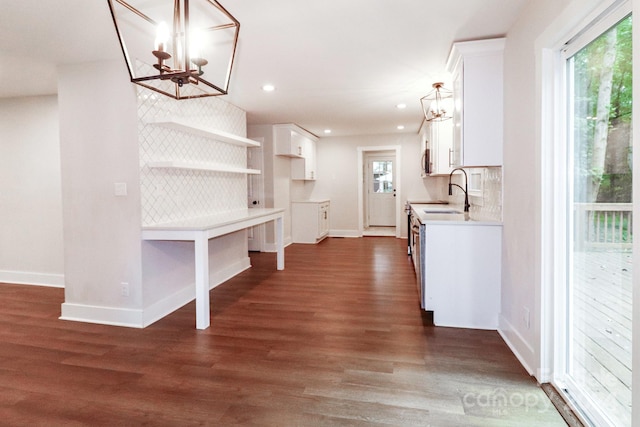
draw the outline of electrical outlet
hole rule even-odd
[[[126,282],[122,282],[121,285],[121,296],[126,297],[127,297],[130,295],[130,291],[129,284]]]
[[[527,307],[523,307],[523,321],[526,328],[526,329],[530,329],[530,311]]]

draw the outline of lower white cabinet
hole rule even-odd
[[[313,244],[317,243],[328,236],[330,221],[330,204],[329,200],[312,200],[306,201],[292,202],[291,216],[292,230],[292,239],[293,243],[308,243]]]
[[[500,310],[501,264],[501,241],[502,227],[498,225],[458,224],[434,224],[426,223],[424,231],[424,240],[421,248],[424,259],[423,286],[425,297],[425,309],[433,312],[435,326],[443,326],[495,330],[498,326],[498,318]]]

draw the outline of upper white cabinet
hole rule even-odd
[[[294,180],[316,180],[316,141],[309,138],[305,138],[302,144],[302,148],[303,158],[301,159],[296,158],[291,160],[291,178]]]
[[[302,152],[303,136],[295,130],[295,125],[274,125],[275,147],[275,155],[302,158],[303,154]]]
[[[316,180],[316,143],[318,139],[316,136],[294,124],[283,124],[281,125],[274,125],[275,149],[275,154],[281,156],[291,157],[291,179],[296,180]]]
[[[428,122],[425,134],[426,146],[427,151],[423,152],[424,158],[424,162],[429,162],[428,168],[423,164],[423,172],[422,176],[449,174],[453,167],[452,151],[453,135],[452,119],[438,122]]]
[[[447,70],[452,73],[454,105],[453,117],[452,166],[501,166],[503,154],[503,55],[505,43],[505,38],[492,39],[454,43],[447,62]]]

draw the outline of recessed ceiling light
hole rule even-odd
[[[332,132],[331,129],[325,129],[324,132],[326,134],[330,134]]]
[[[396,108],[401,109],[405,109],[407,105],[404,103],[400,103],[396,105]]]
[[[262,86],[262,90],[266,92],[270,92],[275,90],[275,86],[274,86],[270,84],[266,84]]]
[[[405,128],[404,125],[398,125],[397,128],[399,130],[403,130]]]

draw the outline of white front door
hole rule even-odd
[[[252,174],[248,175],[247,184],[248,208],[263,208],[264,188],[263,174]],[[261,252],[263,249],[264,224],[262,224],[248,229],[248,250]],[[258,147],[252,147],[247,149],[247,167],[251,169],[257,169],[262,171],[263,167],[263,151],[262,146]],[[263,139],[260,137],[259,142],[263,143]]]
[[[385,152],[383,153],[373,153],[367,155],[365,178],[366,190],[365,194],[367,206],[367,226],[396,226],[396,214],[395,209],[396,205],[395,174],[394,162],[395,156],[393,152]]]

